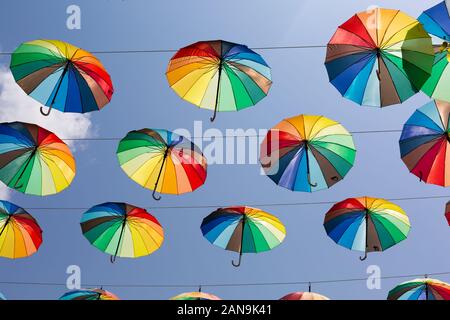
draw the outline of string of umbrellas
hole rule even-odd
[[[399,284],[388,292],[387,300],[450,300],[450,284],[441,281],[436,279],[426,277],[424,278],[419,278],[407,281]],[[121,300],[118,296],[113,293],[102,288],[92,288],[90,289],[79,289],[66,292],[58,300]],[[321,294],[317,293],[311,291],[311,284],[307,292],[300,291],[288,293],[278,300],[291,301],[314,300],[330,300],[330,298]],[[205,300],[216,301],[222,299],[215,295],[210,293],[203,292],[200,285],[198,291],[190,292],[185,292],[177,295],[170,298],[170,300],[182,300],[186,301],[191,300]],[[6,300],[6,297],[0,293],[0,300]]]
[[[449,120],[450,108],[450,72],[448,66],[450,59],[450,19],[446,6],[443,2],[421,14],[418,20],[398,10],[376,8],[372,13],[360,12],[339,26],[328,45],[325,65],[332,85],[346,98],[360,105],[382,108],[403,102],[421,91],[434,100],[416,110],[404,125],[399,144],[401,157],[408,170],[422,182],[446,187],[450,186],[450,171],[447,161],[450,138]],[[214,122],[219,112],[238,111],[252,107],[268,95],[272,83],[270,67],[260,55],[246,46],[221,40],[196,42],[181,49],[170,60],[166,74],[169,85],[181,99],[213,113],[210,120]],[[260,163],[267,176],[278,186],[297,192],[314,192],[330,188],[344,178],[354,165],[356,150],[352,136],[342,124],[325,116],[301,114],[285,119],[270,129],[261,146]],[[34,40],[20,45],[12,54],[10,68],[16,82],[29,96],[42,104],[41,113],[46,117],[52,112],[69,112],[84,113],[100,110],[110,102],[114,91],[110,75],[98,59],[87,51],[60,40]],[[162,193],[178,195],[194,191],[206,183],[208,161],[198,147],[186,138],[165,129],[144,128],[130,131],[119,143],[116,152],[120,167],[128,177],[143,187],[152,191],[153,198],[160,201]],[[35,124],[19,122],[0,123],[0,180],[11,189],[30,195],[46,196],[58,193],[69,187],[76,174],[76,163],[69,147],[55,134]],[[367,196],[347,199],[334,205],[325,215],[324,228],[329,237],[339,245],[363,253],[360,259],[365,260],[369,252],[381,252],[406,239],[410,228],[409,218],[400,207],[386,200]],[[125,203],[109,203],[98,204],[84,213],[81,222],[82,232],[91,244],[109,255],[112,263],[119,257],[137,257],[149,255],[160,247],[164,238],[164,231],[158,220],[144,209]],[[205,238],[214,245],[238,253],[238,260],[231,263],[238,268],[244,254],[268,251],[280,245],[286,237],[285,227],[277,217],[260,209],[243,206],[219,208],[202,221],[201,230]],[[0,256],[10,258],[26,257],[36,252],[42,242],[41,230],[36,220],[22,208],[6,201],[0,201]],[[424,279],[418,287],[425,288],[427,298],[440,295],[432,290],[434,283]],[[442,40],[442,44],[433,45],[431,35]]]

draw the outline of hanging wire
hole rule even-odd
[[[61,138],[61,140],[68,141],[118,141],[124,138],[116,137],[93,137],[91,138]],[[356,134],[389,133],[401,133],[403,130],[389,129],[384,130],[375,130],[355,131],[351,131],[350,134]],[[214,139],[221,138],[254,138],[265,137],[265,134],[257,134],[241,135],[238,134],[234,135],[227,135],[213,136]],[[205,137],[199,136],[194,136],[189,139],[201,139]]]
[[[321,205],[330,205],[336,203],[340,201],[320,201],[316,202],[295,202],[289,203],[285,202],[277,203],[251,203],[247,206],[261,207],[296,206]],[[225,207],[228,205],[224,204],[207,204],[208,205],[172,206],[145,206],[144,209],[156,209],[160,210],[169,209],[173,210],[180,209],[207,209]],[[419,200],[442,199],[450,199],[450,195],[435,195],[433,196],[409,197],[401,197],[391,198],[385,199],[391,201],[402,201]],[[86,207],[27,207],[24,209],[33,210],[86,210],[90,208]]]
[[[89,51],[93,54],[135,54],[156,53],[174,53],[178,51],[178,49],[144,49],[142,50],[99,50]],[[300,49],[307,49],[324,48],[328,47],[325,45],[288,45],[284,46],[268,46],[254,47],[250,47],[250,49],[255,50],[277,50]],[[3,55],[12,55],[14,52],[0,52],[0,56]]]
[[[207,287],[211,288],[228,287],[244,287],[267,286],[280,286],[301,285],[324,284],[339,283],[356,282],[367,281],[367,277],[361,277],[359,278],[347,278],[323,280],[303,281],[279,282],[259,282],[237,283],[204,283],[199,286],[198,284],[156,284],[110,283],[84,283],[82,287],[96,287],[127,288],[203,288]],[[450,275],[450,271],[445,271],[445,272],[409,274],[385,276],[378,277],[377,279],[384,280],[422,277]],[[5,285],[45,286],[66,286],[66,283],[58,282],[39,282],[17,281],[0,281],[0,284]]]

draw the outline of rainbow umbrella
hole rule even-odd
[[[9,187],[26,194],[37,195],[42,196],[54,194],[62,191],[70,185],[75,176],[75,161],[68,146],[53,133],[37,125],[19,122],[14,122],[10,123],[0,123],[0,180]]]
[[[193,191],[205,183],[207,172],[207,162],[199,148],[186,138],[166,130],[156,129],[141,129],[143,130],[129,132],[119,143],[117,151],[117,156],[121,167],[131,179],[145,188],[153,190],[153,198],[160,201],[160,196],[156,197],[156,192],[170,194],[181,194]]]
[[[49,108],[46,112],[41,106],[41,114],[48,116],[52,108],[65,112],[84,113],[99,110],[105,106],[111,99],[113,92],[113,86],[109,75],[99,60],[90,53],[82,49],[65,42],[56,40],[34,40],[20,45],[12,54],[10,68],[17,83],[26,93]]]
[[[292,292],[294,293],[290,293],[282,297],[280,300],[330,300],[329,298],[319,294],[311,292]]]
[[[434,52],[430,36],[418,21],[398,10],[377,8],[370,11],[358,13],[339,27],[327,46],[326,66],[330,81],[343,96],[361,105],[383,107],[403,102],[418,92],[431,74],[434,58]]]
[[[417,279],[410,281],[405,282],[397,286],[389,292],[387,300],[450,300],[450,285],[444,282],[433,279],[425,278],[423,279]]]
[[[23,209],[8,201],[0,200],[0,256],[12,259],[23,258],[33,255],[39,248],[42,242],[42,232],[36,220],[28,213]]]
[[[219,208],[202,220],[201,229],[204,237],[211,243],[223,249],[240,253],[238,263],[232,262],[233,266],[237,267],[240,266],[243,253],[257,253],[271,250],[281,244],[287,234],[284,226],[278,218],[259,209],[243,206]]]
[[[450,157],[450,132],[449,123],[450,103],[437,101],[432,101],[414,112],[404,126],[400,141],[400,149],[402,159],[410,171],[424,182],[445,187],[450,186],[450,169],[448,166],[448,160]]]
[[[212,294],[206,293],[200,291],[198,292],[193,292],[183,293],[178,295],[171,298],[169,299],[172,300],[221,300],[220,298]]]
[[[449,64],[450,56],[450,48],[448,44],[450,40],[450,17],[445,2],[442,2],[437,5],[425,11],[419,18],[419,20],[423,25],[426,31],[432,35],[437,37],[442,41],[442,45],[436,47],[436,51],[434,64],[431,76],[422,88],[422,91],[434,99],[450,102],[450,68]]]
[[[210,121],[214,121],[217,112],[224,111],[238,111],[256,104],[267,95],[272,83],[270,68],[262,57],[244,45],[219,40],[215,41],[201,41],[180,49],[170,60],[166,74],[170,86],[183,99],[202,108],[215,111]]]
[[[344,178],[353,165],[356,152],[352,136],[341,124],[325,117],[312,115],[301,115],[284,120],[269,131],[261,146],[260,162],[266,174],[278,185],[293,191],[312,192],[328,188]]]
[[[324,224],[325,229],[329,237],[338,244],[351,250],[365,252],[365,256],[359,259],[366,260],[368,252],[378,252],[383,251],[406,239],[410,229],[410,222],[405,212],[398,206],[386,200],[377,198],[365,197],[350,198],[336,204],[326,213]]]
[[[450,227],[450,200],[446,205],[445,216]]]
[[[93,207],[83,214],[80,224],[83,234],[93,246],[106,253],[111,255],[111,262],[115,261],[116,257],[136,258],[148,255],[160,248],[164,239],[164,234],[163,229],[158,220],[145,210],[126,203],[107,202]]]
[[[66,293],[58,299],[61,300],[120,300],[116,295],[108,291],[101,289],[81,289],[77,290],[74,290]]]

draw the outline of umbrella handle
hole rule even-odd
[[[239,258],[237,263],[234,262],[234,260],[232,260],[232,265],[235,267],[239,267],[241,264],[242,253],[241,255],[240,253]]]
[[[423,172],[421,171],[419,171],[419,177],[421,183],[423,180]]]
[[[217,115],[216,110],[214,110],[214,113],[212,117],[210,117],[210,122],[214,122],[216,117],[216,113]]]
[[[49,116],[49,115],[51,112],[53,106],[51,105],[46,112],[45,110],[44,112],[44,106],[42,106],[40,107],[40,111],[43,116]]]
[[[368,256],[367,251],[366,251],[364,256],[363,257],[359,257],[360,261],[362,261],[366,260]]]
[[[308,177],[307,175],[309,185],[313,187],[317,187],[319,185],[316,183],[312,183],[310,178],[310,174],[308,172]]]
[[[161,200],[161,196],[157,195],[156,194],[156,190],[153,190],[152,196],[154,200],[155,199],[157,201]]]
[[[116,255],[112,256],[110,256],[110,261],[112,264],[115,263],[116,259]]]

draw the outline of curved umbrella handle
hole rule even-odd
[[[307,177],[309,185],[313,187],[317,187],[319,185],[316,183],[312,183],[311,180],[309,172],[307,176]]]
[[[234,262],[234,260],[232,260],[232,265],[235,267],[239,267],[241,264],[242,253],[241,255],[240,253],[239,258],[237,263]]]
[[[50,106],[47,111],[44,111],[44,106],[41,106],[40,109],[41,114],[44,116],[49,116],[50,112],[51,114],[52,106]]]
[[[363,257],[359,257],[360,261],[362,261],[366,260],[368,256],[367,251],[366,251],[364,256]]]
[[[214,122],[216,117],[216,111],[214,111],[214,113],[212,117],[210,117],[210,122]]]
[[[156,190],[153,190],[152,196],[154,200],[158,201],[161,200],[161,196],[157,195],[156,194]]]
[[[423,172],[421,171],[419,171],[419,176],[420,182],[423,182]]]
[[[116,255],[112,256],[110,256],[110,261],[111,263],[115,263],[116,259]]]

